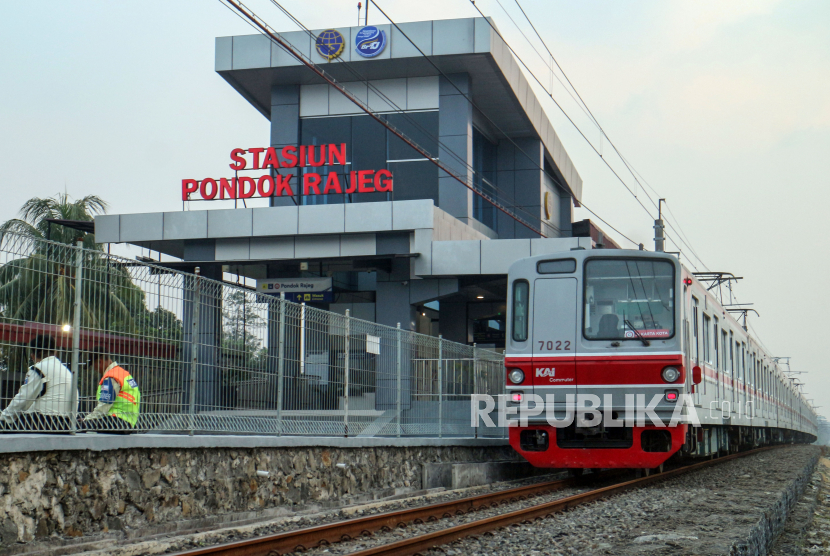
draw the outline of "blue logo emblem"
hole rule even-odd
[[[367,26],[360,30],[355,37],[355,49],[358,54],[363,57],[370,58],[378,56],[384,49],[386,45],[387,39],[385,32],[374,26]]]
[[[341,55],[345,46],[345,40],[341,33],[337,30],[329,29],[320,33],[316,41],[316,49],[318,53],[329,61]]]

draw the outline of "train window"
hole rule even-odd
[[[588,340],[619,340],[666,339],[674,336],[675,316],[674,292],[675,268],[670,261],[651,259],[617,259],[604,258],[589,260],[585,263],[583,333]]]
[[[702,336],[703,340],[703,358],[705,362],[710,364],[712,363],[711,352],[710,331],[711,333],[711,318],[707,315],[703,313],[703,332]]]
[[[727,331],[722,329],[721,339],[722,339],[721,345],[723,350],[722,361],[722,370],[725,372],[729,370],[727,349],[728,343],[728,336]]]
[[[572,273],[576,271],[576,263],[575,259],[563,259],[559,260],[540,261],[537,265],[537,272],[540,274],[555,274]]]
[[[693,326],[694,346],[693,344],[694,352],[693,357],[696,364],[699,363],[699,334],[698,330],[699,324],[699,303],[698,299],[693,296],[692,298],[693,302]]]
[[[721,361],[720,360],[719,341],[718,326],[719,322],[717,317],[713,317],[713,334],[714,356],[714,368],[719,370]]]
[[[514,341],[523,342],[528,339],[528,303],[529,285],[527,281],[523,280],[518,280],[513,283],[512,318],[512,337]]]

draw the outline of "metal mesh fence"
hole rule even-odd
[[[504,359],[498,353],[341,315],[259,293],[248,288],[91,250],[6,233],[0,240],[0,408],[4,409],[0,422],[4,431],[77,431],[264,434],[281,435],[504,437],[504,429],[470,427],[470,400],[473,394],[502,395]]]

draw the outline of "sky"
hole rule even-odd
[[[609,227],[652,248],[654,208],[644,193],[666,198],[672,238],[685,237],[682,260],[700,270],[728,271],[744,278],[734,289],[740,301],[753,304],[760,316],[749,316],[751,328],[774,356],[789,356],[822,414],[830,418],[830,374],[822,352],[830,327],[830,298],[821,283],[830,273],[829,257],[819,245],[827,234],[830,164],[830,3],[822,0],[611,1],[519,0],[559,63],[615,146],[641,177],[639,185],[565,89],[554,81],[553,96],[627,184],[629,193],[543,90],[535,90],[584,182],[584,202],[608,224],[579,209],[576,219],[591,217],[624,247],[632,245]],[[270,123],[214,72],[214,37],[254,33],[252,29],[217,0],[78,2],[4,0],[0,24],[0,222],[14,217],[25,200],[67,191],[73,198],[95,193],[109,202],[111,214],[180,210],[181,178],[226,174],[230,149],[267,144]],[[505,12],[511,16],[539,52],[544,51],[513,0],[477,0],[476,5],[497,24],[506,39],[544,84],[550,79],[549,70]],[[285,0],[281,3],[310,29],[356,25],[356,0]],[[379,0],[379,5],[397,22],[477,16],[468,0]],[[245,3],[279,31],[297,30],[269,1],[251,0]],[[377,10],[369,12],[369,23],[387,23]],[[124,255],[135,256],[140,250],[121,248]]]

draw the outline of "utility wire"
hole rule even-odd
[[[560,71],[572,90],[579,100],[583,109],[600,131],[601,133],[607,140],[621,160],[628,169],[635,181],[642,187],[640,180],[642,178],[641,174],[638,179],[639,174],[627,160],[619,151],[616,146],[607,134],[582,97],[552,53],[550,49],[525,11],[518,0],[514,0],[517,6],[520,10],[549,55],[552,60]],[[687,237],[680,237],[681,240],[698,261],[704,268],[708,268],[694,251],[690,244]],[[658,198],[662,196],[650,185],[646,183],[647,185]],[[666,218],[666,222],[674,231],[674,228],[669,220]],[[508,16],[517,28],[519,27],[508,13]],[[656,206],[654,202],[646,192],[646,196],[648,197],[652,204]],[[501,4],[500,0],[497,0],[503,11],[507,12]],[[686,236],[679,231],[675,230],[679,236]],[[672,240],[678,248],[682,247]],[[524,33],[519,29],[520,33],[524,36]],[[563,83],[558,78],[556,75],[558,82]],[[680,227],[679,221],[677,226]],[[525,35],[525,39],[529,41]],[[535,48],[533,49],[539,54]],[[566,91],[570,92],[566,87]],[[573,94],[570,95],[573,99]],[[553,72],[552,68],[549,69]],[[677,222],[676,216],[675,221]]]
[[[369,0],[386,18],[418,51],[451,85],[461,95],[501,133],[517,149],[536,167],[563,189],[573,192],[569,186],[561,182],[558,177],[548,172],[544,167],[544,165],[540,165],[505,132],[482,110],[478,106],[469,95],[461,90],[434,62],[400,27],[374,0]],[[636,246],[640,244],[632,240],[622,233],[593,211],[591,210],[580,200],[580,205],[585,208],[592,214],[609,227]]]
[[[459,163],[467,168],[474,175],[478,175],[481,179],[483,185],[486,181],[464,157],[460,156],[440,141],[440,139],[411,118],[406,111],[399,106],[374,85],[368,79],[352,68],[350,63],[339,57],[334,59],[341,64],[354,76],[382,99],[422,132],[426,136],[436,141],[438,145],[444,147],[446,152]],[[437,66],[427,57],[427,59],[440,74],[462,95],[467,99],[470,104],[513,144],[515,148],[525,155],[532,163],[536,164],[525,151],[511,138],[485,113]],[[532,220],[539,217],[528,211],[522,206],[505,202],[499,191],[491,187],[487,193],[501,203],[514,209],[524,213]],[[270,0],[278,9],[306,33],[311,39],[316,40],[315,34],[285,8],[275,0]],[[376,3],[376,6],[422,55],[426,56],[420,49],[383,11]],[[538,167],[563,189],[569,190],[568,186],[561,183],[556,176],[548,174],[543,167]],[[558,227],[547,224],[546,225],[559,231]],[[472,186],[475,187],[475,179]]]
[[[643,209],[653,219],[651,212],[642,202],[636,194],[611,165],[608,161],[586,136],[585,134],[557,100],[553,97],[552,93],[547,88],[507,41],[504,37],[484,15],[475,3],[474,0],[470,0],[472,5],[481,16],[485,19],[496,34],[503,40],[505,44],[531,76],[548,95],[557,107],[594,151],[603,161],[606,166]],[[545,44],[546,49],[555,63],[571,86],[584,107],[583,111],[587,110],[594,124],[599,128],[601,133],[605,136],[609,143],[620,158],[637,183],[639,184],[639,180],[632,169],[613,143],[607,136],[602,128],[570,81],[562,70],[555,58]],[[667,232],[666,237],[675,244],[675,245],[682,253],[682,248],[679,242],[675,241]],[[657,204],[646,192],[646,196],[654,207],[657,208]],[[692,267],[697,267],[691,260]],[[531,25],[539,36],[538,31]],[[669,221],[669,227],[672,227]]]
[[[421,147],[396,128],[370,109],[360,100],[350,93],[338,82],[301,53],[297,51],[257,15],[238,0],[220,0],[223,4],[227,4],[248,20],[253,27],[257,28],[259,32],[269,37],[271,41],[279,45],[288,53],[314,72],[319,77],[342,94],[351,102],[403,141],[449,176],[487,201],[496,208],[541,236],[546,237],[541,229],[537,230],[532,224],[525,222],[517,215],[509,210],[496,200],[475,188],[446,167],[441,162],[434,158]]]

